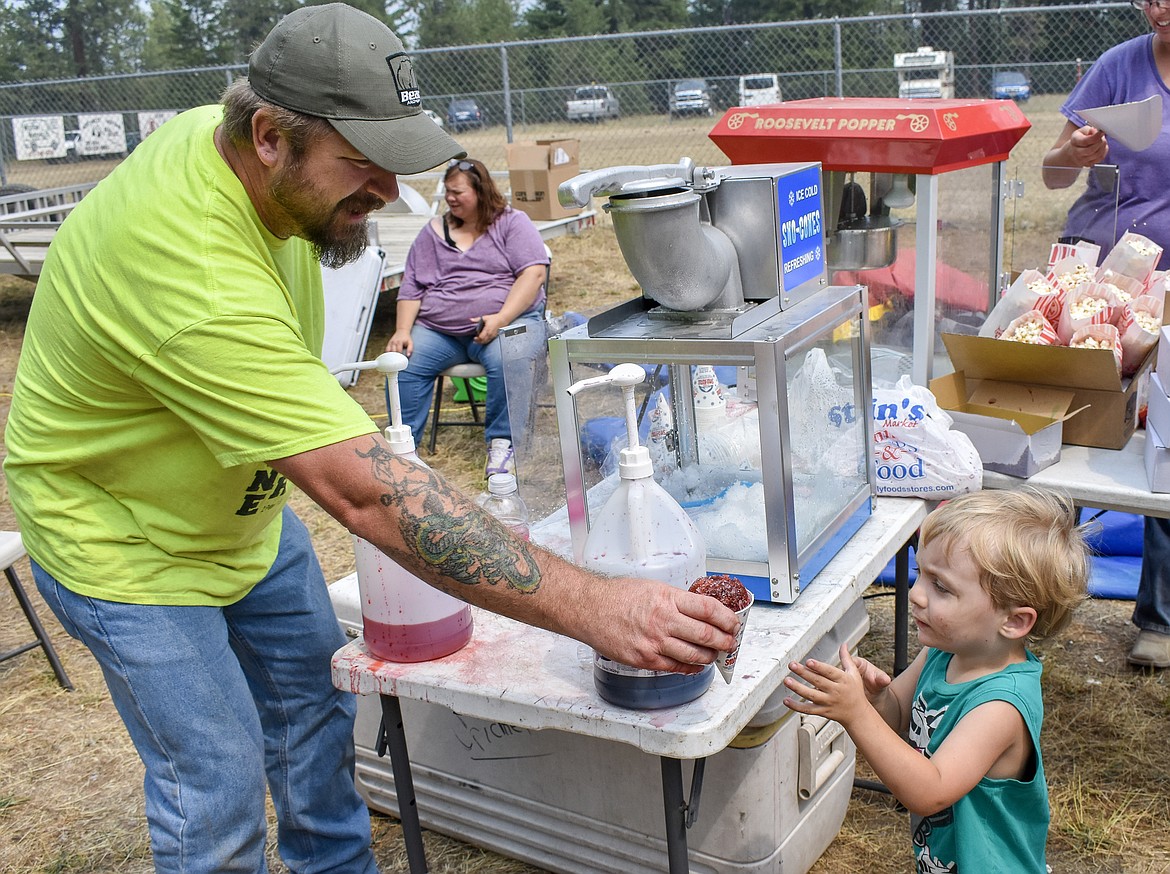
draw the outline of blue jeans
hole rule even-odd
[[[278,556],[266,576],[241,600],[227,607],[153,606],[112,602],[81,596],[65,588],[33,562],[37,587],[68,633],[85,644],[99,662],[113,700],[146,767],[144,789],[155,871],[188,874],[265,873],[265,784],[270,789],[278,819],[278,842],[282,859],[296,874],[376,874],[368,811],[354,787],[352,734],[357,700],[332,686],[329,659],[345,643],[304,524],[286,507]]]
[[[1161,518],[1145,517],[1143,535],[1143,553],[1140,578],[1132,621],[1139,629],[1170,634],[1170,520]]]
[[[416,322],[411,331],[413,347],[407,368],[399,373],[398,378],[403,424],[409,425],[416,441],[421,443],[432,401],[435,380],[440,372],[456,364],[478,362],[486,370],[487,386],[485,405],[485,442],[497,438],[512,439],[504,377],[500,337],[485,346],[475,342],[472,335],[452,335],[432,330]],[[538,325],[543,317],[540,311],[529,311],[514,322],[532,322]]]

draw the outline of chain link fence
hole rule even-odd
[[[709,164],[727,161],[707,139],[712,117],[742,102],[740,79],[753,74],[775,75],[782,100],[827,96],[890,97],[899,94],[893,55],[927,45],[953,53],[956,98],[988,98],[993,74],[1000,70],[1020,70],[1030,79],[1034,94],[1065,95],[1101,51],[1147,30],[1144,17],[1124,2],[912,15],[896,15],[621,34],[414,51],[416,71],[424,90],[424,103],[467,148],[496,171],[505,170],[505,145],[511,141],[550,137],[580,138],[582,168],[677,161],[683,154]],[[99,180],[163,120],[179,110],[216,101],[225,86],[246,68],[239,66],[0,85],[0,182],[8,192],[18,187],[46,188]],[[567,106],[578,87],[595,84],[607,86],[615,103],[597,120],[570,122]],[[685,105],[672,99],[676,84],[696,78],[705,96]]]

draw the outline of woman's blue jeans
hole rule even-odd
[[[69,591],[33,562],[37,587],[68,633],[85,644],[99,662],[113,700],[146,767],[144,786],[155,871],[179,874],[265,873],[265,785],[270,789],[278,820],[278,843],[282,859],[296,874],[377,874],[372,854],[369,813],[354,787],[353,728],[356,706],[355,696],[332,687],[330,656],[346,642],[331,606],[324,579],[303,523],[286,507],[278,556],[266,576],[241,600],[227,607],[137,605],[98,600]]]
[[[456,364],[477,362],[485,368],[487,383],[485,406],[485,442],[498,438],[512,440],[500,342],[499,336],[485,346],[475,342],[472,335],[451,335],[432,330],[416,322],[411,331],[413,346],[407,368],[399,373],[398,380],[403,424],[410,426],[414,439],[420,443],[431,407],[435,380],[442,371]],[[531,322],[538,325],[543,317],[541,311],[532,311],[517,318],[516,323]]]
[[[1139,584],[1132,621],[1140,629],[1170,635],[1170,520],[1156,517],[1144,517],[1143,554]]]

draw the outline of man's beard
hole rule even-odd
[[[273,179],[270,189],[270,195],[296,225],[295,234],[308,242],[317,258],[326,267],[337,268],[357,260],[368,246],[368,219],[354,224],[347,219],[353,211],[369,212],[385,205],[384,201],[372,194],[356,193],[345,198],[330,209],[311,181],[302,172],[302,163],[297,161]]]

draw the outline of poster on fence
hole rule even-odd
[[[65,157],[67,152],[63,117],[59,116],[34,116],[16,117],[12,119],[15,149],[16,160],[33,160]]]
[[[78,154],[83,155],[123,154],[127,148],[123,117],[121,113],[103,113],[101,114],[81,114],[77,115],[80,136],[77,148]]]
[[[174,110],[160,110],[158,111],[145,111],[137,113],[138,124],[138,128],[141,138],[145,139],[149,134],[153,132],[166,121],[173,117],[178,113]]]

